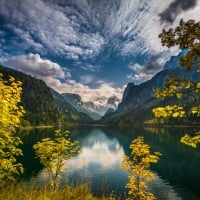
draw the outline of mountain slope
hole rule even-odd
[[[118,97],[114,96],[110,96],[110,98],[108,98],[107,103],[104,105],[98,105],[98,106],[94,104],[94,103],[90,101],[86,102],[83,102],[81,98],[78,94],[68,93],[63,93],[62,95],[67,102],[77,110],[80,112],[84,113],[91,117],[93,120],[97,120],[101,118],[105,113],[112,111],[116,110],[117,106],[117,105],[119,101]]]
[[[15,70],[1,66],[0,67],[0,71],[3,75],[4,79],[6,79],[10,76],[14,76],[16,80],[23,82],[22,89],[23,89],[22,96],[22,105],[26,111],[22,121],[23,125],[32,125],[36,126],[41,125],[58,125],[62,124],[66,122],[81,122],[92,120],[84,114],[80,113],[70,106],[63,98],[63,97],[54,91],[54,92],[46,85],[44,81],[37,79],[25,74]]]
[[[88,114],[87,115],[94,120],[100,119],[102,117],[98,112],[98,108],[91,102],[83,102],[81,98],[78,94],[67,93],[63,93],[62,95],[66,102],[67,102],[72,106],[78,111],[82,113]]]
[[[177,103],[178,100],[174,98],[167,98],[163,101],[158,100],[153,98],[154,90],[157,88],[162,88],[166,80],[171,76],[176,76],[188,78],[192,80],[200,80],[199,74],[197,73],[195,69],[189,72],[186,71],[178,66],[181,54],[176,57],[172,57],[170,61],[168,61],[164,67],[164,70],[158,73],[150,80],[143,83],[139,85],[135,85],[134,83],[128,83],[128,84],[124,92],[122,100],[117,109],[116,112],[105,115],[102,119],[102,123],[109,124],[123,123],[126,124],[134,124],[141,123],[148,119],[152,117],[152,109],[159,106],[163,105],[167,105],[173,102]],[[182,99],[183,103],[190,103],[192,98],[188,99]]]
[[[17,80],[22,82],[22,104],[26,112],[23,118],[25,121],[23,122],[28,122],[32,125],[54,125],[58,123],[61,119],[62,118],[61,114],[58,109],[58,108],[54,102],[53,98],[50,92],[50,90],[42,80],[39,80],[32,77],[23,73],[4,67],[0,66],[0,73],[4,74],[3,75],[3,78],[6,79],[10,76],[12,76]]]
[[[87,114],[77,111],[72,105],[68,103],[64,97],[60,94],[53,90],[51,90],[51,94],[52,94],[57,106],[58,106],[60,112],[63,114],[65,122],[66,121],[70,121],[82,123],[88,123],[92,121],[92,120]]]

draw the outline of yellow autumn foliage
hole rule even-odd
[[[33,147],[35,149],[37,157],[40,159],[41,165],[42,163],[47,171],[47,172],[49,179],[49,183],[52,188],[55,189],[58,187],[58,180],[60,176],[59,175],[60,172],[63,172],[63,167],[67,165],[67,160],[76,155],[80,152],[80,146],[79,146],[77,141],[72,141],[69,137],[69,133],[68,131],[62,132],[59,130],[55,132],[55,137],[53,138],[45,138],[40,142],[36,143]]]
[[[132,142],[130,146],[131,153],[129,156],[125,155],[123,157],[123,161],[121,165],[122,169],[124,169],[128,171],[129,175],[129,180],[125,187],[129,189],[128,193],[129,197],[128,196],[127,200],[136,200],[134,199],[140,200],[147,199],[152,200],[156,199],[153,194],[147,191],[147,186],[146,181],[150,180],[154,178],[154,174],[150,171],[150,167],[151,163],[157,163],[161,154],[158,152],[151,154],[149,145],[144,143],[144,139],[143,137],[139,137],[132,141]]]
[[[18,175],[23,172],[23,168],[21,164],[16,162],[16,156],[22,155],[22,151],[17,146],[22,143],[19,137],[14,136],[15,129],[20,125],[20,119],[23,115],[25,111],[21,105],[20,107],[22,88],[22,83],[16,80],[10,76],[8,80],[4,80],[2,74],[0,74],[0,130],[0,184],[2,185],[7,182],[15,180],[14,176]]]
[[[174,28],[170,28],[167,30],[163,29],[161,34],[158,35],[161,40],[162,45],[168,47],[168,48],[176,46],[181,50],[187,49],[187,53],[180,58],[180,66],[187,69],[187,71],[196,70],[199,74],[200,70],[200,64],[199,60],[200,56],[200,22],[192,19],[185,21],[181,19],[178,26]],[[175,77],[169,77],[166,81],[163,89],[156,89],[154,93],[156,98],[164,99],[165,97],[169,97],[173,96],[179,99],[185,95],[186,97],[191,96],[196,96],[200,91],[200,84],[199,80],[196,80],[192,78],[190,79],[182,77],[178,77],[174,76]],[[165,117],[163,118],[170,117],[180,118],[185,115],[189,115],[193,114],[199,117],[200,115],[200,106],[197,101],[194,101],[194,105],[190,106],[182,104],[184,108],[179,105],[169,105],[164,107],[160,107],[153,109],[153,114],[154,112],[155,117]],[[195,148],[200,141],[200,132],[197,132],[195,136],[190,136],[187,134],[181,138],[181,142]]]
[[[168,106],[162,107],[158,107],[152,110],[154,114],[155,117],[165,117],[163,118],[172,117],[184,117],[185,113],[184,108],[182,106],[172,105],[174,106],[169,105]]]
[[[196,148],[198,143],[200,143],[200,132],[198,132],[198,134],[197,132],[195,136],[193,136],[193,137],[187,134],[186,134],[181,138],[181,142],[185,144],[194,148]]]

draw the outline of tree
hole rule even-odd
[[[163,29],[162,33],[158,37],[161,38],[161,42],[163,46],[167,46],[169,48],[174,46],[178,46],[180,50],[188,49],[188,50],[187,54],[180,59],[180,66],[185,67],[189,70],[193,67],[197,65],[200,66],[197,62],[197,61],[200,57],[200,22],[194,22],[196,21],[191,19],[185,22],[181,19],[178,26],[174,29],[173,28],[169,28],[168,30]]]
[[[129,190],[128,195],[129,193],[129,197],[128,200],[141,200],[146,199],[151,200],[156,199],[153,194],[147,191],[147,186],[146,181],[150,180],[154,178],[154,174],[149,170],[151,162],[152,163],[157,163],[161,154],[158,152],[153,153],[155,154],[151,154],[149,145],[144,143],[144,139],[143,137],[139,137],[132,141],[132,142],[130,146],[131,153],[129,156],[125,155],[124,156],[123,160],[121,165],[123,169],[128,170],[129,176],[129,181],[126,185],[126,188],[130,189]]]
[[[178,46],[180,50],[186,50],[186,55],[180,58],[180,66],[184,68],[189,71],[192,70],[197,70],[197,72],[200,72],[200,22],[195,22],[195,20],[189,20],[185,22],[181,19],[179,25],[175,29],[171,28],[167,30],[163,30],[159,37],[163,46],[167,46],[169,48],[174,46]],[[195,97],[197,97],[191,107],[188,107],[188,105],[168,105],[164,107],[160,107],[153,109],[153,114],[154,112],[155,117],[164,117],[162,118],[171,117],[180,118],[185,116],[194,115],[200,118],[199,92],[200,94],[200,82],[193,80],[188,79],[179,77],[172,77],[167,80],[163,89],[155,89],[155,97],[163,99],[170,96],[174,96],[180,99],[184,97],[187,98],[192,95]],[[181,139],[181,143],[182,142],[193,147],[196,147],[197,143],[200,143],[200,137],[198,131],[196,136],[192,137],[187,134]]]
[[[25,111],[24,111],[23,107],[19,105],[21,101],[21,95],[22,91],[21,82],[17,81],[12,77],[9,78],[9,80],[4,80],[2,74],[0,74],[0,131],[0,183],[1,185],[7,182],[15,180],[15,176],[23,172],[23,168],[21,164],[17,163],[16,156],[22,155],[22,150],[17,146],[22,143],[19,137],[15,137],[14,134],[16,129],[20,123],[20,119],[23,115]]]
[[[80,152],[80,146],[79,146],[77,141],[72,141],[69,137],[69,132],[65,131],[63,133],[59,130],[55,132],[55,138],[48,138],[42,139],[42,141],[35,144],[33,147],[35,149],[37,157],[39,157],[41,164],[46,168],[49,179],[50,186],[55,190],[58,186],[59,173],[63,171],[63,167],[67,165],[67,161],[65,160],[69,159],[75,155]]]

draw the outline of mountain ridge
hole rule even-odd
[[[91,117],[94,120],[99,120],[108,110],[110,111],[111,109],[114,110],[117,108],[116,103],[118,100],[119,99],[115,96],[110,96],[112,97],[108,98],[107,103],[103,108],[103,106],[99,107],[94,104],[94,103],[90,101],[86,102],[83,102],[81,96],[77,94],[69,93],[62,93],[61,95],[63,96],[66,101],[67,102],[77,110],[80,112],[84,113]]]
[[[157,88],[163,88],[166,80],[171,76],[175,76],[188,78],[192,80],[200,80],[199,73],[194,69],[189,72],[183,68],[179,67],[179,60],[181,56],[185,54],[185,52],[181,52],[178,56],[174,56],[164,65],[163,70],[159,72],[149,80],[139,85],[135,85],[134,83],[128,83],[123,95],[122,100],[119,104],[117,110],[111,113],[108,113],[101,119],[102,123],[107,124],[133,123],[137,124],[138,123],[142,123],[152,117],[152,109],[161,105],[168,105],[170,101],[176,102],[177,100],[173,98],[162,101],[154,98],[154,90]]]

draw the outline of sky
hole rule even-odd
[[[157,72],[161,71],[165,63],[170,57],[178,53],[178,48],[173,48],[169,49],[162,47],[158,36],[162,29],[177,26],[181,18],[185,20],[191,19],[200,20],[200,0],[94,0],[0,0],[0,64],[26,73],[43,80],[52,88],[61,93],[75,93],[80,95],[83,101],[91,101],[98,106],[102,106],[106,104],[109,97],[114,96],[120,101],[124,89],[128,82],[133,82],[139,84],[152,78]]]

